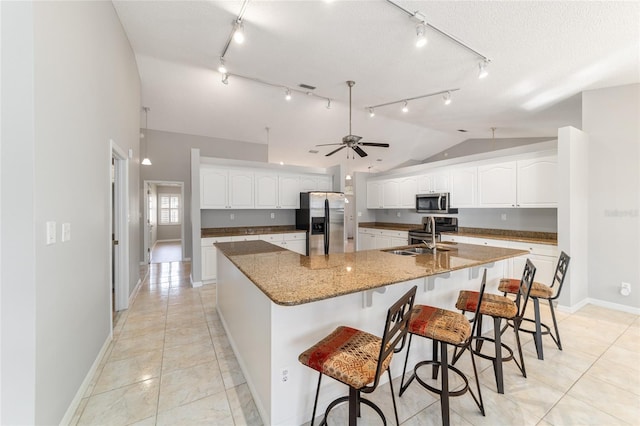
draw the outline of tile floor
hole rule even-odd
[[[262,424],[243,376],[227,340],[215,309],[215,285],[193,289],[189,283],[190,263],[175,262],[150,265],[149,273],[129,310],[119,315],[114,328],[114,338],[72,420],[73,425],[258,425]],[[468,394],[451,400],[451,425],[615,425],[638,424],[640,417],[640,322],[639,316],[588,305],[575,314],[559,314],[564,351],[557,350],[549,338],[544,339],[545,361],[538,361],[530,336],[523,338],[528,378],[523,378],[512,362],[505,365],[505,395],[496,394],[492,365],[484,360],[479,364],[482,393],[487,413],[482,417]],[[402,397],[397,399],[401,425],[408,426],[441,424],[439,401],[436,396],[413,383]],[[383,384],[369,397],[381,406],[392,424],[393,414],[388,385]],[[382,423],[365,407],[360,424],[369,425]],[[344,424],[344,407],[339,407],[330,417],[330,424]],[[457,365],[464,371],[472,371],[466,354]],[[513,333],[507,332],[504,339],[509,342]],[[394,380],[396,393],[400,385]]]

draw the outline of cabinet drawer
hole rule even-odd
[[[282,234],[283,236],[283,240],[286,241],[302,241],[306,240],[306,233],[302,232],[303,233],[288,233]]]
[[[409,239],[408,238],[408,231],[399,231],[385,230],[381,230],[379,234],[385,237],[396,238],[401,238],[405,240]]]
[[[491,247],[495,247],[510,248],[511,246],[511,242],[506,240],[492,239],[486,238],[466,237],[467,241],[466,242],[470,244],[482,245]]]
[[[558,257],[558,249],[556,245],[538,244],[512,241],[510,247],[515,249],[528,250],[531,254],[536,255]]]
[[[283,234],[262,234],[264,235],[260,235],[259,239],[269,242],[281,242],[285,239]]]
[[[209,237],[205,238],[201,238],[201,247],[206,247],[211,246],[215,243],[220,242],[228,242],[232,241],[232,237]]]
[[[362,227],[358,228],[358,230],[359,233],[370,234],[375,234],[377,230],[378,232],[380,231],[375,229],[369,228],[363,228]]]
[[[242,241],[248,241],[259,240],[259,235],[242,235],[240,236],[235,236],[231,237],[231,241],[235,242]]]

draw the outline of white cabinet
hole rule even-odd
[[[418,179],[415,177],[409,177],[400,179],[400,194],[399,207],[406,208],[415,209],[416,206],[415,197],[418,192]]]
[[[477,167],[472,167],[458,168],[451,171],[450,205],[455,208],[466,207],[476,207],[477,179]]]
[[[299,192],[322,191],[333,191],[332,176],[324,175],[300,175],[300,185]]]
[[[382,206],[385,208],[396,208],[400,207],[400,184],[399,180],[395,179],[391,179],[382,181]]]
[[[441,234],[441,241],[444,242],[449,242],[464,243],[462,244],[469,243],[468,238],[464,236],[460,236],[452,234]]]
[[[358,251],[372,250],[375,249],[375,245],[376,235],[367,229],[360,228],[358,235]]]
[[[486,165],[478,167],[478,207],[516,207],[516,191],[517,167],[515,161]]]
[[[432,172],[418,177],[418,189],[419,193],[423,194],[430,193],[449,192],[450,184],[450,175],[449,171],[440,170],[442,171]]]
[[[403,246],[408,244],[408,231],[402,231],[388,230],[369,228],[359,228],[358,237],[358,251],[378,249],[384,249],[392,247]]]
[[[297,232],[295,233],[273,234],[266,234],[259,236],[260,239],[294,252],[304,255],[306,254],[306,232]]]
[[[557,155],[525,160],[518,160],[517,165],[518,180],[517,181],[518,207],[557,207],[558,193],[557,195],[558,179]]]
[[[510,248],[528,250],[530,254],[518,257],[512,259],[510,275],[511,278],[521,278],[527,258],[530,259],[536,268],[536,274],[533,280],[547,285],[551,285],[557,262],[558,254],[558,250],[557,246],[553,245],[538,244],[521,242],[511,242]]]
[[[299,208],[299,177],[295,175],[282,175],[274,173],[255,173],[255,208],[260,209],[269,209],[273,208],[294,209]]]
[[[201,238],[201,278],[203,282],[215,282],[217,274],[217,250],[213,244],[219,242],[230,242],[232,237],[212,237],[210,238]]]
[[[201,208],[206,209],[241,209],[254,208],[253,188],[254,180],[253,172],[241,169],[230,169],[215,167],[201,167],[200,174],[200,192]]]
[[[383,189],[381,181],[367,181],[367,208],[373,209],[376,208],[383,208],[383,195],[382,191]]]

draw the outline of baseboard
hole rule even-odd
[[[185,262],[190,262],[191,260],[191,258],[190,257],[186,257],[185,259],[184,257],[182,261]]]
[[[161,239],[163,240],[158,239],[154,244],[154,245],[159,242],[179,242],[182,240],[180,239]]]
[[[129,296],[128,305],[128,307],[131,306],[141,287],[143,280],[147,278],[148,270],[147,273],[143,279],[140,279],[138,281],[134,289]]]
[[[610,309],[633,314],[640,315],[640,308],[633,307],[626,305],[610,302],[598,299],[590,298],[586,298],[581,301],[571,306],[562,305],[558,305],[557,309],[562,312],[570,313],[572,314],[576,312],[585,306],[589,304]]]
[[[98,354],[91,367],[87,373],[77,392],[60,422],[60,425],[69,425],[73,417],[79,406],[81,401],[84,397],[90,383],[95,374],[113,339],[112,333],[109,333],[109,335]]]
[[[202,287],[203,284],[202,281],[194,281],[193,276],[193,274],[191,274],[190,277],[190,281],[193,288]]]

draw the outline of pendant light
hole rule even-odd
[[[147,155],[147,150],[149,139],[148,137],[145,137],[146,141],[144,143],[145,150],[143,159],[141,163],[143,165],[152,165],[151,161],[150,160]],[[148,111],[151,109],[148,107],[143,107],[143,109],[145,113],[145,130],[144,135],[147,136],[148,128]]]

